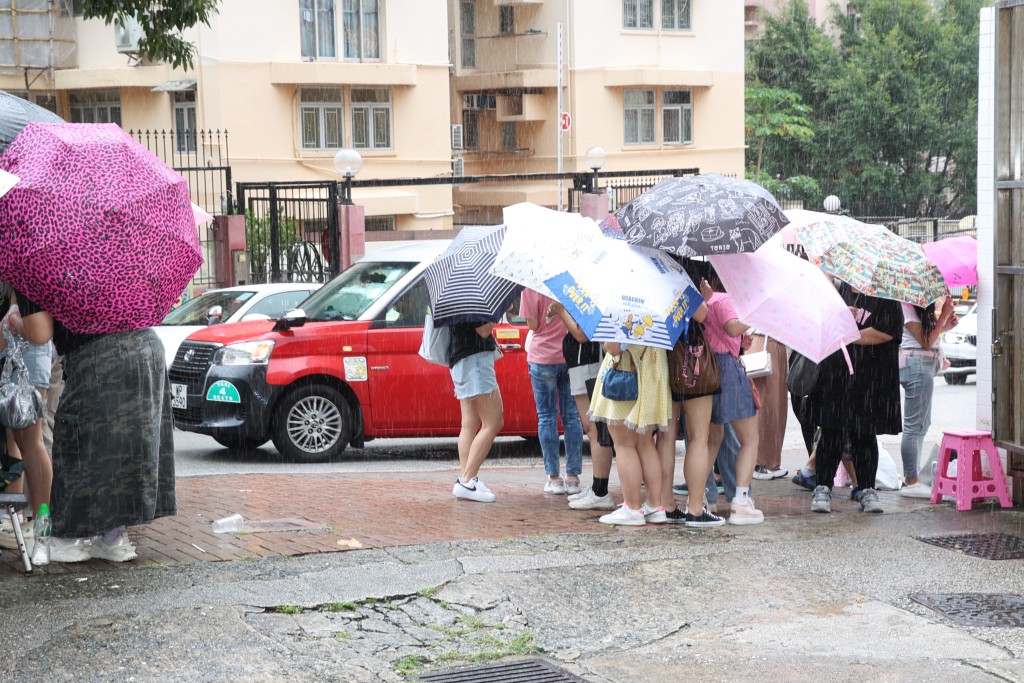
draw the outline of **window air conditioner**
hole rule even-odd
[[[458,177],[464,176],[464,159],[461,157],[457,157],[453,159],[453,176]]]
[[[131,54],[138,53],[139,47],[139,42],[143,35],[142,27],[138,20],[134,17],[125,17],[123,25],[115,22],[114,27],[114,35],[116,48],[119,53],[126,54]]]
[[[451,127],[451,148],[454,150],[459,150],[463,149],[463,126],[460,124],[453,124]]]

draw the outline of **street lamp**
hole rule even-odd
[[[344,181],[342,191],[341,203],[347,205],[353,204],[351,196],[352,178],[358,174],[362,167],[363,160],[358,151],[348,148],[343,148],[338,151],[334,157],[333,162],[333,166],[337,173],[344,177]]]
[[[841,206],[841,200],[835,195],[828,195],[823,202],[823,207],[827,213],[839,213]]]
[[[593,173],[591,181],[592,184],[591,191],[596,191],[598,188],[598,172],[604,165],[607,158],[607,153],[601,146],[593,146],[586,151],[585,156],[585,160],[587,167],[591,169]]]

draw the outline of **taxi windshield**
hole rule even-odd
[[[325,321],[356,320],[374,303],[383,296],[399,281],[417,265],[415,262],[361,262],[353,265],[312,295],[301,305],[308,321],[312,322]]]
[[[246,290],[223,290],[204,293],[170,312],[162,321],[161,325],[177,326],[208,325],[208,314],[211,307],[219,305],[222,309],[221,320],[226,320],[246,302],[254,296],[257,292]]]

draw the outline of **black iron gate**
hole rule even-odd
[[[236,185],[239,212],[244,212],[246,223],[246,237],[250,268],[250,281],[254,283],[275,282],[326,282],[340,271],[340,260],[338,222],[338,183],[333,181],[316,182],[284,182],[240,183]]]

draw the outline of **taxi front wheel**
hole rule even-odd
[[[282,455],[295,462],[328,462],[343,451],[349,439],[352,422],[351,410],[345,398],[335,388],[324,385],[314,385],[297,388],[283,398],[276,411],[273,432],[273,442]]]

